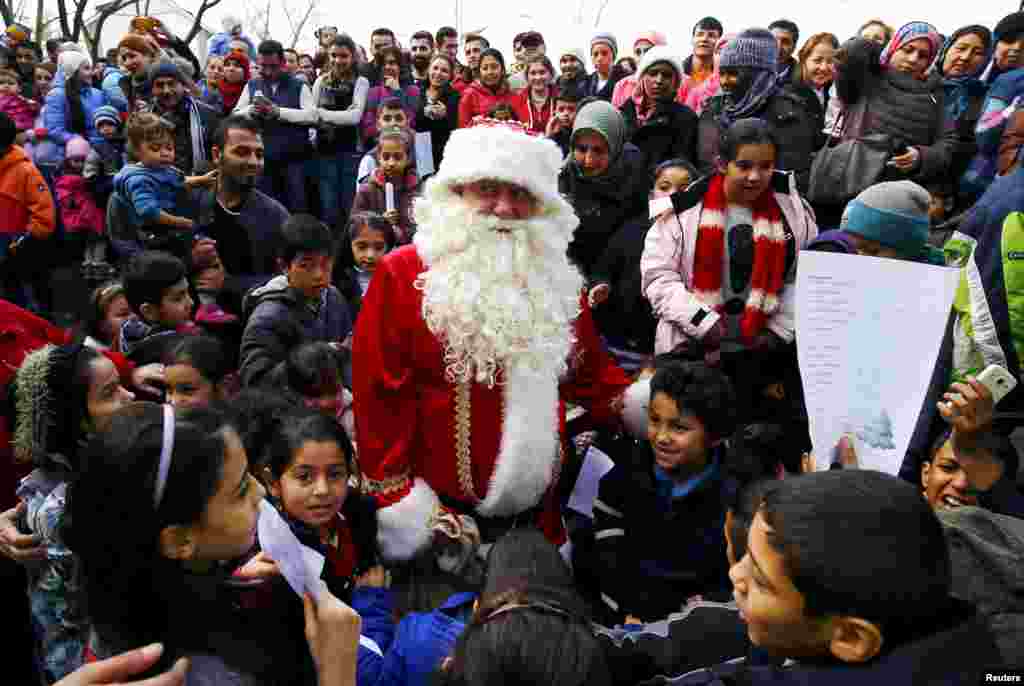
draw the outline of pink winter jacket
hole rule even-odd
[[[649,301],[658,322],[655,344],[655,355],[669,352],[689,338],[701,338],[718,322],[719,316],[693,293],[693,266],[699,222],[703,205],[702,200],[683,212],[662,217],[648,231],[641,260],[642,291]],[[787,174],[790,192],[774,194],[796,243],[797,252],[817,236],[818,230],[813,210],[797,192],[794,174]],[[767,328],[786,342],[793,341],[795,331],[795,286],[790,283],[782,289],[780,308],[769,319]],[[707,313],[697,326],[692,320],[701,310]]]

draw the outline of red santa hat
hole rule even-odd
[[[558,177],[563,159],[558,145],[547,138],[530,135],[521,123],[483,119],[475,122],[472,127],[455,130],[447,142],[439,171],[428,183],[450,186],[471,183],[485,179],[493,179],[516,184],[528,190],[546,207],[558,206],[566,202],[558,193]]]

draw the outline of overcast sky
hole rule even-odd
[[[912,20],[928,20],[946,34],[965,24],[980,23],[992,28],[999,19],[1017,8],[1016,3],[981,0],[970,2],[960,0],[832,0],[824,3],[804,0],[782,3],[749,1],[697,3],[674,0],[608,0],[597,29],[612,31],[627,51],[638,32],[654,28],[667,33],[671,45],[679,45],[681,54],[689,54],[689,36],[694,22],[708,13],[718,17],[729,31],[768,23],[783,16],[796,21],[801,30],[801,39],[818,31],[831,31],[842,39],[850,36],[866,19],[877,16],[896,26]],[[468,0],[463,11],[465,31],[486,27],[485,35],[506,54],[511,53],[511,38],[521,30],[537,29],[544,33],[550,52],[571,45],[586,46],[594,29],[594,19],[603,0],[584,0],[583,26],[573,24],[582,0]],[[316,23],[331,23],[352,34],[359,44],[368,45],[370,31],[376,26],[389,26],[403,39],[418,29],[435,30],[443,24],[455,24],[456,0],[321,0]],[[230,12],[245,19],[246,8],[261,0],[225,0],[208,14],[207,26],[219,30],[221,18]],[[312,45],[314,25],[303,30],[306,47]],[[187,9],[197,6],[197,0],[179,0]],[[304,6],[307,0],[274,0],[275,4],[281,1]],[[275,24],[284,26],[283,21],[275,20]]]

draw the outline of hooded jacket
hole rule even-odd
[[[68,106],[66,87],[64,83],[57,85],[55,79],[55,84],[47,95],[46,100],[46,108],[44,116],[44,124],[49,136],[62,146],[66,145],[75,135],[80,135],[92,145],[99,143],[103,139],[96,131],[93,120],[96,109],[108,103],[107,96],[100,90],[87,85],[82,87],[80,96],[85,118],[85,131],[80,134],[70,131],[71,117]]]
[[[1024,520],[1000,515],[979,507],[962,507],[954,509],[943,509],[936,512],[944,528],[950,553],[952,573],[952,595],[974,605],[987,622],[1002,656],[1001,664],[1024,665]]]
[[[505,103],[514,108],[516,94],[504,84],[496,91],[484,85],[477,79],[467,86],[461,94],[459,105],[459,128],[464,128],[469,126],[474,117],[487,114],[493,107],[501,103]]]
[[[704,178],[672,196],[673,206],[677,214],[658,220],[647,234],[641,264],[642,287],[659,321],[656,335],[655,350],[657,354],[669,352],[688,339],[703,337],[720,318],[693,293],[694,262],[704,196],[709,178]],[[773,189],[793,248],[787,245],[787,263],[789,254],[796,255],[806,244],[817,236],[818,230],[813,211],[797,191],[795,177],[792,173],[775,176]],[[780,296],[780,307],[768,320],[766,328],[784,341],[791,342],[795,335],[795,289],[791,282],[783,286]]]
[[[322,290],[318,303],[310,304],[300,292],[290,287],[286,275],[279,275],[247,295],[243,301],[243,317],[246,322],[240,349],[240,375],[243,386],[257,385],[297,345],[308,342],[341,343],[352,333],[352,320],[347,304],[338,289],[332,285]]]
[[[56,213],[53,197],[41,173],[33,164],[20,146],[12,145],[0,158],[0,235],[16,235],[27,231],[33,238],[44,239],[52,235],[56,226]]]

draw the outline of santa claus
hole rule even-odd
[[[631,381],[602,348],[583,291],[583,279],[565,256],[577,219],[569,203],[558,194],[559,149],[552,141],[527,135],[522,127],[492,122],[453,132],[438,174],[428,180],[414,210],[418,230],[413,243],[388,254],[378,265],[362,305],[353,345],[354,402],[360,459],[368,489],[378,500],[379,545],[386,560],[408,560],[432,545],[438,533],[458,537],[464,527],[479,528],[485,542],[512,526],[534,522],[556,543],[564,537],[555,489],[563,463],[572,450],[565,436],[565,403],[583,405],[597,422],[618,423],[622,397]]]

